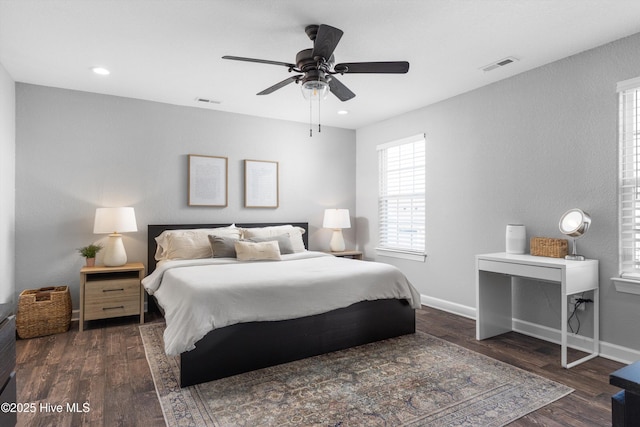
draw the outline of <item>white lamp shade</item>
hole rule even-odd
[[[351,226],[350,221],[349,210],[347,209],[326,209],[324,215],[323,228],[339,229],[350,228]]]
[[[130,207],[119,207],[117,208],[97,208],[96,210],[94,226],[94,234],[106,234],[126,232],[133,232],[137,231],[137,226],[135,216],[134,208]]]

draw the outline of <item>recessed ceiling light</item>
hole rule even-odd
[[[91,69],[95,74],[104,75],[109,75],[110,73],[110,71],[105,68],[101,67],[92,67]]]
[[[349,114],[349,111],[347,110],[341,110],[337,111],[337,114],[341,115],[345,115]]]

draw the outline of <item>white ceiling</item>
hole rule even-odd
[[[408,75],[345,75],[338,78],[358,96],[344,103],[331,95],[322,105],[321,124],[355,129],[445,99],[640,31],[640,0],[623,0],[295,0],[0,0],[0,62],[15,81],[303,122],[309,122],[309,106],[295,83],[264,97],[255,94],[289,76],[286,67],[222,60],[224,54],[295,63],[296,52],[313,46],[303,30],[308,24],[329,24],[345,32],[335,52],[336,62],[403,60],[411,62]],[[521,61],[486,73],[479,68],[511,55]],[[89,68],[100,65],[112,71],[106,78],[93,74]],[[197,103],[197,97],[221,101],[219,105]],[[350,111],[346,116],[335,114],[341,108]]]

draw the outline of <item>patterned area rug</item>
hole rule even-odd
[[[168,426],[395,426],[502,426],[572,392],[571,388],[420,332],[414,334],[302,360],[181,389],[179,385],[179,357],[166,357],[163,348],[164,323],[139,326],[144,346],[166,422]]]

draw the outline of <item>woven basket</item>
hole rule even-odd
[[[560,239],[537,237],[533,237],[530,241],[530,254],[536,256],[540,256],[558,258],[564,258],[568,252],[568,241],[565,239]]]
[[[24,339],[66,332],[69,328],[71,316],[72,306],[70,293],[67,286],[61,286],[59,287],[50,287],[33,290],[25,290],[20,293],[16,318],[16,328],[19,337]]]

